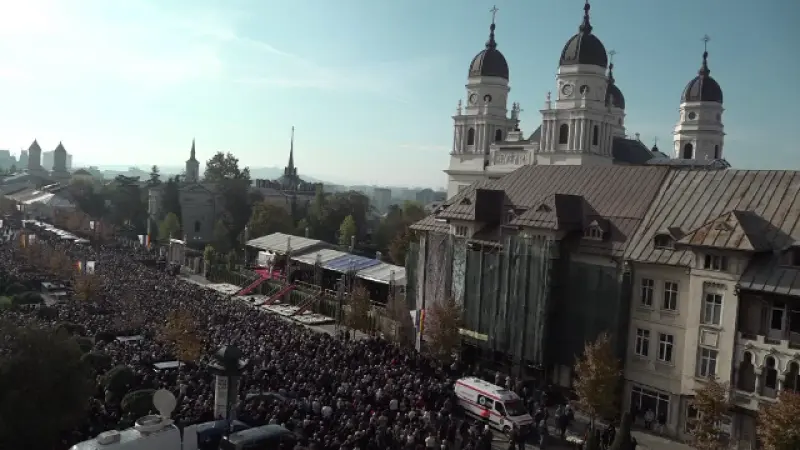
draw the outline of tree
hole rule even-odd
[[[95,300],[102,287],[100,279],[94,274],[76,274],[74,282],[74,294],[79,299],[87,302],[91,302]]]
[[[63,334],[35,327],[22,328],[10,323],[2,323],[0,327],[5,335],[12,338],[3,340],[4,351],[0,353],[0,430],[0,440],[5,448],[22,448],[34,450],[49,450],[62,447],[60,440],[62,431],[72,429],[82,423],[87,410],[87,400],[93,392],[91,370],[81,361],[82,353],[76,341]]]
[[[580,405],[585,413],[589,416],[591,428],[594,429],[595,420],[599,417],[607,418],[616,416],[616,402],[621,373],[619,361],[615,356],[608,333],[602,333],[596,340],[585,345],[584,353],[575,366],[575,371],[577,378],[575,385],[575,389]]]
[[[180,181],[178,176],[171,177],[163,184],[161,192],[161,209],[164,214],[172,213],[177,216],[179,223],[181,222],[182,214],[180,201],[179,186]]]
[[[129,177],[122,175],[118,175],[114,180],[110,194],[111,206],[111,218],[112,222],[118,225],[126,225],[136,232],[145,230],[145,221],[147,217],[147,205],[142,191],[140,187],[138,177]]]
[[[160,172],[158,167],[157,165],[153,165],[151,169],[150,176],[148,183],[148,187],[153,187],[158,185],[161,184],[160,176]]]
[[[231,250],[230,232],[224,221],[221,219],[216,222],[213,231],[213,246],[218,254],[225,254]]]
[[[351,240],[356,236],[357,230],[355,221],[352,215],[348,215],[341,223],[339,230],[339,236],[338,241],[340,246],[347,247],[351,246]]]
[[[161,331],[160,338],[164,341],[170,343],[174,346],[177,359],[184,362],[191,362],[198,361],[202,355],[204,347],[202,339],[200,337],[202,331],[198,321],[187,310],[178,310],[169,314],[166,322]]]
[[[637,446],[637,441],[631,436],[632,417],[630,413],[626,411],[623,415],[619,429],[612,444],[609,448],[609,450],[635,450]],[[596,436],[599,432],[595,431]]]
[[[425,310],[423,325],[426,345],[431,355],[443,362],[448,363],[457,355],[461,345],[461,336],[460,332],[463,318],[463,310],[453,297],[449,297],[442,302],[436,302]]]
[[[221,182],[225,180],[245,180],[250,181],[250,175],[249,168],[239,169],[239,160],[231,153],[218,152],[205,162],[204,181],[209,182]]]
[[[159,226],[159,239],[166,240],[177,236],[180,231],[181,227],[178,217],[175,213],[169,211]]]
[[[276,233],[292,233],[293,229],[293,225],[292,220],[287,210],[278,206],[263,201],[254,205],[248,224],[250,238],[254,238]]]
[[[720,383],[715,377],[705,382],[701,388],[695,390],[695,396],[690,405],[697,411],[697,416],[689,423],[692,430],[694,447],[700,450],[721,450],[727,447],[727,436],[719,426],[731,409],[727,396],[729,388],[727,383]]]
[[[758,434],[759,438],[765,450],[793,450],[800,449],[800,403],[800,393],[788,390],[783,390],[779,392],[778,401],[763,408],[759,411]]]
[[[68,279],[74,271],[74,266],[70,258],[65,253],[55,252],[50,256],[49,267],[52,273],[57,277],[63,279]]]
[[[217,255],[216,251],[212,245],[207,245],[204,249],[203,256],[205,272],[208,272],[216,263]]]
[[[363,286],[359,285],[354,288],[349,304],[348,325],[354,330],[359,330],[365,332],[369,332],[371,327],[371,305],[368,291]]]
[[[399,266],[405,266],[407,252],[410,245],[414,240],[415,236],[411,229],[408,228],[396,236],[389,246],[389,254],[393,263]]]

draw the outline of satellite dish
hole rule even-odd
[[[153,396],[153,404],[163,418],[169,419],[177,404],[175,396],[169,391],[165,389],[160,389],[155,392]]]

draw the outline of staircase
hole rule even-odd
[[[298,316],[302,314],[308,310],[312,305],[324,295],[324,291],[321,291],[317,293],[310,298],[299,305],[297,311],[294,312],[290,317]]]
[[[265,281],[270,278],[269,277],[265,277],[261,276],[263,277],[257,279],[249,285],[238,292],[237,291],[236,296],[242,296],[247,295],[259,286]]]
[[[296,287],[294,284],[289,284],[280,289],[279,291],[271,296],[264,305],[272,305],[278,302],[281,298],[292,290]]]

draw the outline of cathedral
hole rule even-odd
[[[459,101],[454,119],[454,132],[450,163],[448,170],[448,199],[476,181],[497,179],[525,165],[672,165],[723,169],[729,166],[723,158],[724,129],[722,120],[723,98],[721,87],[710,75],[707,50],[703,53],[701,66],[697,75],[686,86],[681,96],[679,121],[674,130],[673,148],[669,155],[655,147],[649,148],[636,137],[631,138],[625,132],[625,98],[614,78],[613,51],[608,52],[594,31],[590,21],[590,6],[587,0],[582,21],[577,32],[564,45],[560,58],[555,95],[548,92],[541,111],[542,123],[527,137],[520,127],[520,104],[512,103],[509,110],[509,66],[495,39],[496,24],[493,18],[485,48],[475,56],[470,64],[466,89],[466,102]]]

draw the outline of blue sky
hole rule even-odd
[[[282,166],[286,163],[291,125],[296,127],[296,161],[300,172],[331,181],[443,187],[452,135],[452,114],[464,93],[468,64],[487,39],[491,5],[497,3],[497,40],[510,65],[511,100],[522,103],[522,129],[528,133],[538,126],[546,92],[553,89],[560,50],[581,21],[583,0],[397,0],[391,1],[341,0],[112,0],[0,0],[0,147],[17,151],[37,138],[46,151],[61,141],[79,164],[150,165],[180,165],[186,159],[192,138],[197,138],[198,157],[204,161],[219,149],[234,152],[246,166]],[[700,66],[703,34],[711,35],[709,66],[725,93],[726,157],[738,168],[800,168],[797,143],[800,67],[794,21],[800,16],[800,3],[795,0],[746,1],[740,0],[596,0],[592,5],[594,32],[615,55],[615,79],[627,98],[627,132],[639,132],[646,143],[671,141],[681,91]]]

